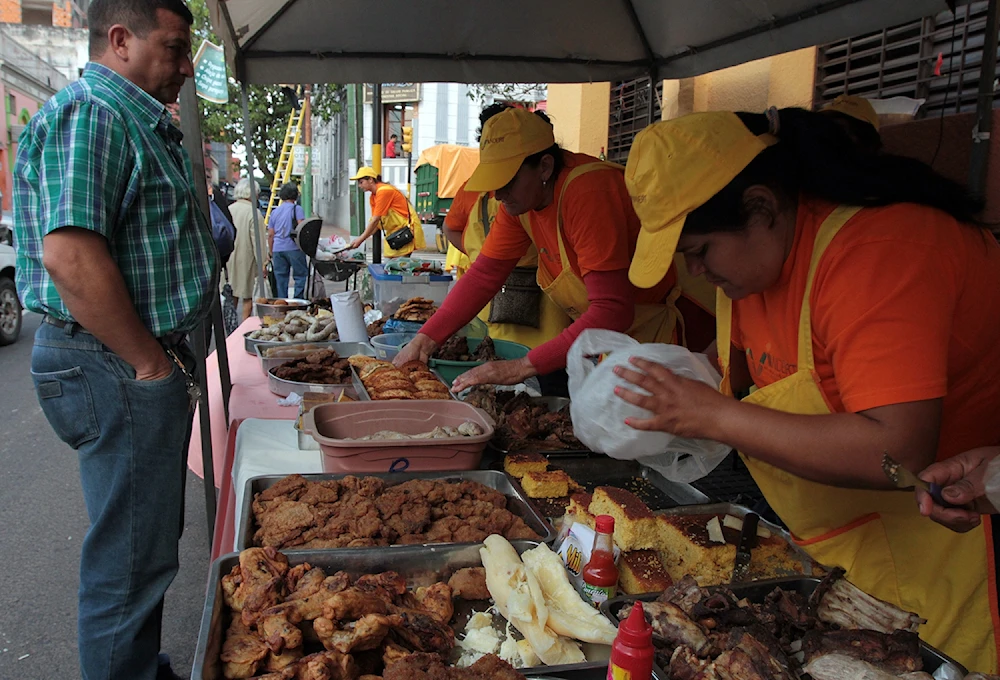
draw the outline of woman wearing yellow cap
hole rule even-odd
[[[844,566],[851,581],[868,592],[927,618],[919,635],[971,669],[996,672],[998,657],[995,534],[991,519],[966,534],[956,534],[921,516],[911,493],[894,490],[880,467],[885,452],[913,472],[972,448],[1000,444],[1000,351],[1000,247],[988,232],[971,223],[978,206],[961,189],[915,160],[868,153],[849,143],[843,128],[828,116],[796,109],[772,110],[766,115],[722,113],[697,114],[649,126],[635,139],[625,176],[643,228],[629,276],[640,287],[654,284],[678,249],[693,273],[702,273],[718,287],[717,322],[722,394],[642,360],[618,374],[646,394],[619,387],[618,396],[651,412],[651,417],[626,423],[633,427],[721,441],[738,448],[766,498],[800,543],[820,564]],[[756,390],[740,402],[731,397],[755,386]]]
[[[536,347],[523,359],[486,363],[458,377],[453,386],[456,391],[478,384],[514,384],[534,375],[548,374],[564,367],[568,348],[583,329],[593,327],[624,331],[644,342],[683,342],[702,350],[712,339],[703,333],[698,338],[697,306],[679,301],[681,292],[674,269],[665,269],[648,290],[638,290],[628,282],[628,272],[640,226],[625,187],[621,166],[562,150],[555,143],[552,125],[544,118],[522,109],[508,109],[487,120],[480,139],[480,162],[465,188],[475,192],[493,191],[501,206],[476,260],[416,338],[396,358],[397,363],[426,357],[481,310],[498,292],[520,259],[534,246],[538,252],[537,281],[547,296],[575,321],[555,338]],[[683,324],[678,305],[689,304],[687,324]],[[710,315],[702,310],[702,330],[709,325]]]
[[[358,182],[363,191],[370,192],[370,203],[372,216],[364,232],[352,241],[350,248],[358,248],[380,228],[383,233],[383,247],[385,255],[392,257],[400,257],[410,255],[413,251],[426,248],[422,227],[416,213],[405,196],[391,184],[385,183],[373,168],[365,166],[360,168],[355,176],[349,179]],[[386,238],[408,226],[412,234],[409,242],[396,249],[391,248]]]

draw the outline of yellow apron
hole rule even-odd
[[[573,320],[577,319],[589,308],[589,300],[584,282],[572,271],[562,236],[562,223],[561,204],[567,188],[574,179],[589,172],[608,169],[623,171],[623,166],[607,162],[595,162],[578,166],[572,169],[563,184],[557,204],[557,238],[562,269],[559,275],[553,278],[544,266],[538,266],[537,280],[543,291]],[[681,293],[681,288],[678,284],[671,291],[666,301],[660,304],[636,304],[634,321],[627,334],[642,343],[661,343],[684,344],[683,319],[675,304]],[[531,228],[529,214],[525,213],[520,219],[527,234],[535,241]]]
[[[489,323],[490,303],[477,316],[488,324],[490,337],[519,343],[534,348],[558,336],[571,322],[565,312],[546,295],[542,295],[540,306],[539,328],[514,324],[505,324]],[[498,201],[482,193],[472,207],[466,227],[463,233],[463,247],[473,263],[480,253],[485,242],[487,231],[483,222],[482,200],[487,200],[487,214],[491,223],[495,219],[499,206]],[[537,267],[537,249],[532,245],[527,253],[522,257],[517,266],[526,267]]]
[[[998,659],[988,577],[992,552],[989,524],[965,534],[955,533],[920,515],[912,492],[843,489],[806,480],[743,454],[743,458],[768,502],[790,529],[797,543],[821,564],[844,567],[851,582],[870,594],[917,613],[929,621],[920,629],[920,637],[972,670],[996,672]],[[817,266],[828,244],[859,208],[840,206],[822,223],[815,241],[799,320],[797,372],[754,392],[743,401],[788,413],[821,415],[830,413],[815,372],[809,299]],[[719,290],[717,297],[718,351],[723,374],[722,392],[732,394],[729,379],[733,303]]]
[[[383,251],[386,257],[400,257],[409,255],[415,250],[425,249],[426,245],[422,227],[416,211],[407,200],[408,215],[403,215],[390,208],[386,216],[382,216],[380,227],[383,233]],[[397,251],[390,248],[384,236],[410,225],[415,238],[408,244]],[[375,192],[388,191],[399,191],[394,187],[388,184],[379,184]],[[374,195],[372,202],[374,206]]]

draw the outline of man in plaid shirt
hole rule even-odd
[[[35,337],[31,369],[40,405],[57,435],[78,452],[82,487],[91,525],[82,546],[78,622],[80,669],[85,680],[173,678],[169,665],[158,662],[163,597],[178,568],[178,541],[183,521],[184,463],[193,415],[188,389],[193,363],[186,337],[209,311],[217,288],[218,258],[207,221],[197,205],[190,162],[165,104],[175,102],[185,79],[193,76],[190,28],[193,18],[182,0],[92,0],[88,13],[91,59],[80,79],[57,94],[36,114],[20,138],[14,174],[14,208],[18,290],[27,308],[46,315]]]

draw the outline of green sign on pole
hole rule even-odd
[[[228,82],[223,48],[205,40],[200,47],[193,61],[194,65],[194,76],[197,94],[204,99],[212,103],[221,104],[228,102]]]

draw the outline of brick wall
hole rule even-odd
[[[70,0],[65,0],[62,2],[53,2],[52,25],[58,27],[73,27],[73,14]]]
[[[7,23],[13,23],[20,24],[22,21],[21,0],[0,0],[0,22]]]

